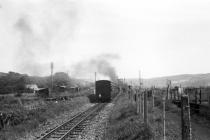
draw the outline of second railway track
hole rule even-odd
[[[86,125],[87,122],[95,116],[96,116],[99,111],[107,104],[105,103],[101,103],[97,104],[85,111],[76,115],[68,121],[53,129],[42,136],[39,140],[67,140],[74,139],[78,134],[79,133],[83,130]]]

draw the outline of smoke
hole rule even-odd
[[[78,13],[76,4],[72,1],[66,0],[55,0],[53,1],[45,0],[38,4],[28,3],[33,8],[27,10],[23,13],[20,14],[16,21],[14,25],[15,29],[19,33],[20,37],[20,43],[18,44],[18,48],[16,52],[15,62],[15,66],[17,69],[17,71],[27,73],[33,75],[45,75],[49,73],[49,65],[51,61],[60,61],[62,54],[65,50],[67,45],[65,45],[65,41],[68,41],[72,39],[74,35],[74,31],[77,25],[78,21]],[[54,52],[57,52],[56,57]],[[62,51],[56,51],[60,49]],[[62,64],[59,66],[62,67]]]
[[[117,79],[117,75],[115,69],[111,64],[112,61],[115,60],[119,59],[119,57],[118,55],[110,54],[103,54],[89,60],[83,61],[76,64],[72,66],[73,70],[72,75],[74,77],[81,77],[85,78],[90,77],[88,78],[93,77],[94,72],[97,72],[97,76],[102,75],[100,76],[104,78],[107,77],[111,80],[114,81]]]
[[[18,31],[20,31],[21,35],[21,42],[16,54],[16,64],[17,68],[19,71],[29,73],[35,75],[40,75],[43,71],[43,65],[39,62],[37,60],[39,54],[47,54],[47,50],[49,46],[48,47],[47,42],[44,41],[46,40],[42,40],[36,37],[30,23],[26,17],[23,18],[19,18],[15,26]],[[38,60],[40,60],[39,58]]]

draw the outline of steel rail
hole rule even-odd
[[[63,140],[67,138],[72,132],[75,129],[81,124],[86,120],[88,120],[88,116],[89,117],[99,110],[105,106],[105,104],[97,104],[83,112],[79,113],[74,116],[69,120],[56,127],[52,130],[37,140],[42,140],[53,139],[52,135],[53,136],[54,135],[54,139],[59,140]],[[61,129],[64,133],[62,135],[62,131],[60,134],[59,131],[61,131]],[[56,135],[57,137],[56,139],[55,137]]]
[[[59,139],[60,140],[65,140],[65,138],[67,138],[70,133],[78,126],[79,126],[79,123],[80,125],[83,121],[87,120],[87,118],[99,110],[104,106],[104,104],[100,104],[100,106],[91,112],[86,116],[84,117],[86,118],[84,118],[77,123],[72,127],[71,128],[68,132],[65,133],[67,134],[62,135],[64,136]]]

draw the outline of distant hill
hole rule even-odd
[[[51,85],[51,77],[49,76],[42,77],[36,76],[30,76],[26,74],[22,74],[14,72],[12,72],[4,73],[0,72],[0,94],[6,94],[18,92],[21,92],[26,89],[26,85],[31,84],[36,84],[40,88],[50,87]],[[85,80],[79,79],[70,78],[67,73],[63,72],[56,72],[53,76],[53,81],[54,87],[58,86],[62,86],[64,85],[68,87],[76,86],[85,87],[90,86],[91,84],[90,82]]]
[[[0,72],[0,78],[2,76],[6,76],[8,74],[6,73]]]
[[[208,74],[187,74],[171,76],[160,77],[148,79],[143,79],[143,85],[147,87],[155,86],[160,87],[165,87],[166,85],[167,80],[171,80],[172,84],[172,86],[179,86],[181,84],[182,87],[187,87],[191,86],[195,87],[206,86],[210,86],[210,73],[206,73]],[[130,84],[132,80],[133,85],[134,84],[138,84],[139,83],[138,79],[127,79],[128,83]]]

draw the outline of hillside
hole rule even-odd
[[[6,73],[0,72],[0,77],[7,75]]]
[[[206,73],[208,74],[187,74],[171,76],[161,77],[154,78],[148,79],[143,79],[143,85],[147,87],[155,86],[159,87],[163,87],[166,86],[166,82],[167,80],[171,80],[172,84],[172,86],[179,86],[181,84],[183,87],[190,86],[198,87],[203,86],[210,86],[210,73]],[[138,84],[138,79],[127,79],[128,83],[131,83],[131,80],[133,84]]]
[[[27,84],[36,84],[40,88],[50,87],[51,85],[51,77],[49,76],[42,77],[36,76],[30,76],[26,74],[22,74],[14,72],[2,73],[0,71],[0,94],[5,94],[17,92],[21,92],[25,90]],[[80,79],[78,79],[70,78],[67,73],[61,72],[56,72],[53,76],[53,81],[54,87],[64,85],[68,87],[76,86],[85,87],[90,86],[91,83],[87,81]]]

